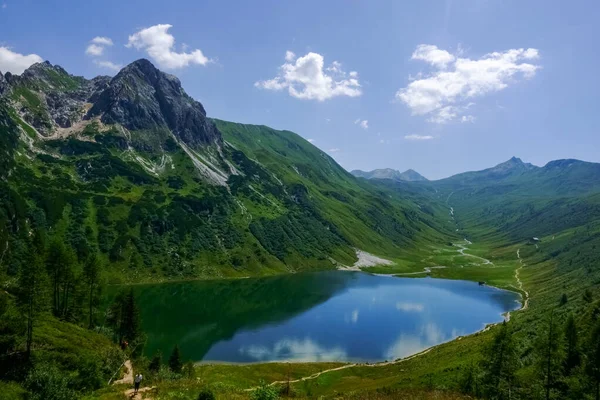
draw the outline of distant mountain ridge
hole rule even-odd
[[[442,183],[447,182],[467,184],[472,184],[487,181],[499,181],[514,177],[519,176],[526,172],[535,170],[541,168],[529,163],[525,163],[519,158],[513,156],[512,158],[493,167],[478,171],[472,171],[461,173],[442,179],[435,181]]]
[[[383,169],[377,169],[370,171],[355,170],[351,171],[351,174],[357,177],[369,179],[389,179],[397,181],[408,181],[412,182],[419,181],[427,181],[428,179],[412,169],[409,169],[403,172],[388,168]]]

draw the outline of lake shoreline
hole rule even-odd
[[[476,336],[489,331],[494,327],[509,321],[512,313],[518,312],[527,309],[525,305],[528,300],[520,291],[506,288],[502,288],[490,285],[484,285],[490,288],[501,291],[514,293],[520,295],[520,300],[514,300],[521,305],[517,308],[501,313],[503,320],[491,323],[487,323],[480,329],[476,331],[465,335],[461,335],[426,348],[416,353],[404,357],[389,361],[389,360],[368,362],[369,361],[359,361],[355,362],[330,360],[326,361],[309,361],[279,360],[250,362],[202,361],[194,362],[195,367],[212,366],[239,366],[241,367],[278,364],[285,365],[299,365],[340,364],[340,367],[334,368],[317,373],[315,377],[307,377],[297,380],[313,379],[324,373],[336,371],[347,368],[356,367],[380,367],[392,365],[404,362],[426,354],[431,351],[437,348],[463,339],[469,337]],[[476,282],[472,280],[462,279],[437,278],[429,276],[422,277],[414,276],[400,276],[397,274],[377,274],[362,270],[356,271],[344,269],[340,269],[340,272],[359,272],[371,275],[393,278],[427,279],[438,280],[452,280],[468,282]],[[268,386],[280,383],[282,382],[272,382]]]

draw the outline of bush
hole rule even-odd
[[[25,387],[30,391],[31,395],[28,399],[35,400],[74,400],[78,398],[76,392],[71,389],[69,379],[54,366],[47,364],[42,364],[35,367],[28,376],[25,382]]]
[[[275,400],[279,398],[278,391],[273,386],[269,386],[263,381],[261,381],[260,387],[253,391],[251,395],[251,400]]]
[[[200,392],[198,397],[197,400],[214,400],[216,399],[215,396],[212,391],[206,388]]]

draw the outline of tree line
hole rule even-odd
[[[564,322],[558,323],[554,309],[539,326],[537,338],[531,354],[522,354],[515,339],[512,324],[505,322],[498,327],[491,341],[485,349],[479,362],[469,364],[463,372],[458,386],[462,392],[477,398],[502,400],[523,399],[591,399],[600,400],[600,309],[597,305],[593,312],[593,323],[582,326],[573,314],[569,314]],[[528,357],[533,360],[525,365],[522,360]],[[584,298],[592,295],[586,291]]]

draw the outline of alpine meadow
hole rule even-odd
[[[600,82],[595,75],[600,59],[584,50],[593,47],[599,5],[520,4],[495,1],[451,2],[428,1],[422,4],[334,2],[278,5],[263,0],[250,7],[239,2],[159,5],[101,4],[24,6],[8,1],[0,5],[0,91],[0,398],[10,400],[168,400],[253,399],[450,400],[600,399],[600,152],[595,120]],[[53,15],[67,12],[73,23],[58,27]],[[43,55],[18,53],[28,46]],[[377,36],[395,43],[393,52]],[[32,31],[22,28],[27,14]]]

